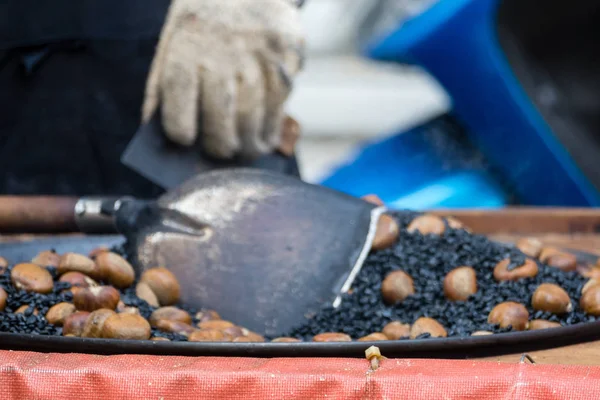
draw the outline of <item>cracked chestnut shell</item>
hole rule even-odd
[[[538,273],[538,267],[535,261],[527,258],[523,264],[510,270],[508,268],[511,262],[511,259],[504,259],[495,266],[493,273],[494,278],[498,281],[515,281],[520,279],[527,278],[535,277]]]
[[[120,294],[116,289],[110,286],[96,286],[94,287],[82,288],[75,293],[73,297],[73,302],[77,309],[81,311],[87,311],[91,312],[103,308],[113,310],[115,310],[120,300]]]

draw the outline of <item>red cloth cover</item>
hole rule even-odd
[[[101,356],[77,354],[47,354],[28,352],[0,351],[0,399],[74,399],[78,400],[99,399],[162,399],[166,400],[199,399],[411,399],[417,400],[458,399],[486,400],[491,399],[596,399],[600,399],[600,367],[492,363],[467,361],[397,359],[382,360],[380,369],[369,374],[369,361],[362,359],[270,359],[124,355],[114,356]]]

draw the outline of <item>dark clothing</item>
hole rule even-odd
[[[170,0],[6,0],[0,3],[0,171],[0,194],[96,195],[134,195],[140,197],[154,197],[162,193],[161,189],[121,164],[120,157],[139,125],[146,78]],[[283,172],[298,173],[293,159]]]

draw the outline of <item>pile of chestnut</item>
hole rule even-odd
[[[39,254],[29,263],[16,264],[10,271],[10,281],[16,290],[47,295],[54,291],[55,281],[47,267],[55,268],[58,276],[57,282],[68,282],[70,287],[63,290],[72,292],[72,301],[62,301],[52,305],[44,316],[48,323],[61,328],[63,336],[94,338],[164,341],[169,339],[160,335],[152,336],[153,331],[183,335],[190,341],[260,342],[266,340],[260,335],[222,319],[216,311],[202,310],[194,315],[176,306],[180,297],[180,286],[175,276],[166,268],[158,267],[144,271],[137,283],[134,269],[126,259],[106,249],[97,249],[88,256],[74,253],[58,254],[52,251],[45,251]],[[121,299],[122,291],[135,283],[135,295],[146,302],[153,310],[148,320],[142,316],[138,308],[125,305]],[[0,311],[5,311],[8,294],[0,285]],[[5,273],[9,262],[0,258],[0,273]],[[14,312],[23,314],[31,306],[24,304]],[[31,314],[38,315],[38,310],[34,309]]]

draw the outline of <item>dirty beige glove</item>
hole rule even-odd
[[[304,45],[296,0],[173,0],[168,13],[148,79],[143,109],[143,118],[146,123],[160,106],[163,126],[169,138],[179,144],[189,146],[197,141],[207,153],[218,158],[229,158],[238,154],[253,157],[270,152],[279,144],[283,118],[283,105],[291,90],[292,80],[302,67]]]

